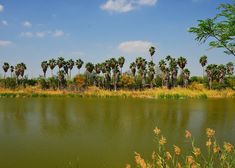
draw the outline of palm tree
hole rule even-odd
[[[73,68],[75,63],[74,62],[71,58],[70,60],[68,60],[69,76],[71,80],[71,72]]]
[[[22,78],[23,78],[25,70],[27,69],[26,65],[22,62],[21,64],[20,62],[20,74]]]
[[[119,57],[118,60],[118,62],[121,72],[122,75],[122,69],[125,62],[125,58],[123,57]]]
[[[80,74],[80,70],[84,63],[81,59],[76,60],[76,63],[75,63],[79,71]]]
[[[14,71],[14,66],[10,66],[11,76],[11,78],[14,76],[12,75]]]
[[[222,84],[224,84],[224,78],[226,74],[226,66],[222,64],[218,66],[218,74],[219,82]]]
[[[4,63],[2,67],[4,71],[4,80],[6,76],[6,74],[7,72],[10,66],[9,67],[9,63],[5,62]]]
[[[188,69],[184,69],[183,72],[183,73],[184,87],[188,87],[189,79],[190,75],[190,71]]]
[[[155,47],[151,46],[149,49],[149,51],[151,58],[152,63],[153,61],[153,56],[155,53]]]
[[[136,66],[135,62],[133,62],[129,65],[131,66],[129,67],[132,73],[133,77],[135,77],[136,71]]]
[[[136,60],[136,64],[137,66],[138,72],[142,79],[142,85],[144,88],[145,82],[146,70],[146,66],[147,62],[144,58],[140,57],[139,56]]]
[[[207,66],[206,69],[207,76],[209,83],[209,89],[212,89],[212,83],[216,76],[217,69],[217,65],[213,64],[211,64]]]
[[[183,57],[179,57],[177,61],[178,66],[181,68],[181,69],[183,73],[183,70],[185,67],[187,63],[187,59]]]
[[[155,65],[151,60],[148,64],[148,76],[150,81],[150,85],[152,89],[153,87],[153,81],[155,73],[155,68],[154,70]]]
[[[203,69],[203,78],[205,75],[204,76],[205,69],[204,68],[207,63],[207,57],[208,56],[205,55],[201,56],[199,61]]]
[[[178,72],[177,61],[176,62],[175,58],[171,58],[169,64],[171,73],[172,85],[174,87],[176,87],[177,81],[177,76]]]
[[[44,78],[46,78],[46,74],[48,67],[48,62],[47,61],[43,61],[42,63],[41,61],[41,67],[42,69],[44,74]]]
[[[20,73],[21,65],[19,64],[18,63],[15,67],[16,83],[18,86],[18,79],[20,75],[21,71]]]
[[[98,83],[98,78],[97,74],[98,76],[101,72],[101,63],[100,65],[99,63],[95,65],[94,68],[96,74],[95,79],[95,83],[98,84],[99,82]]]
[[[165,59],[164,61],[163,59],[159,61],[159,65],[160,69],[161,70],[163,75],[162,76],[162,86],[165,86],[166,82],[165,83],[166,73],[166,64]]]
[[[64,86],[65,78],[65,71],[63,70],[59,70],[58,73],[58,78],[59,82],[58,85],[58,89],[59,89]]]
[[[234,71],[234,64],[231,62],[230,62],[226,64],[226,69],[227,73],[229,76],[230,77],[233,75]]]
[[[90,62],[89,62],[85,65],[86,71],[87,73],[85,74],[87,74],[86,77],[87,78],[86,83],[89,84],[90,84],[90,81],[89,76],[90,78],[92,71],[93,73],[94,67],[94,65]],[[89,81],[88,82],[88,80],[89,80]]]
[[[63,57],[59,57],[57,60],[57,64],[59,68],[59,70],[62,68],[65,62]]]
[[[50,61],[49,59],[49,64],[51,71],[51,77],[53,77],[53,70],[55,67],[57,63],[55,59],[51,59]]]
[[[63,65],[63,69],[67,77],[67,80],[69,75],[68,74],[69,67],[68,64],[70,64],[66,61],[64,61]]]
[[[112,69],[113,73],[113,84],[115,92],[117,88],[117,83],[118,77],[119,73],[118,75],[119,71],[118,66],[118,62],[115,58],[111,58],[109,61],[111,69]]]

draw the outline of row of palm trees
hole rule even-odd
[[[15,66],[11,65],[10,67],[9,63],[5,62],[4,63],[2,67],[4,71],[4,79],[6,78],[6,74],[10,68],[11,76],[12,78],[13,76],[14,71],[15,73],[16,79],[16,83],[18,83],[18,80],[21,75],[22,79],[24,76],[25,70],[27,69],[26,65],[22,62],[23,63],[19,63]]]
[[[81,59],[78,59],[75,61],[71,59],[67,60],[69,61],[64,61],[66,60],[62,57],[59,57],[56,61],[55,59],[51,59],[48,61],[42,61],[41,63],[41,67],[45,78],[46,78],[46,74],[49,67],[51,70],[51,77],[53,77],[54,76],[53,71],[56,66],[58,66],[59,70],[58,75],[60,74],[64,74],[68,76],[67,77],[71,79],[71,72],[74,66],[76,65],[77,68],[80,72],[80,70],[84,63]]]
[[[190,71],[186,67],[187,63],[187,59],[183,57],[175,58],[168,56],[166,58],[159,61],[158,66],[153,62],[153,57],[155,53],[155,48],[150,46],[149,53],[152,60],[148,62],[144,57],[138,57],[135,61],[130,63],[129,68],[130,69],[129,73],[125,73],[125,75],[128,75],[134,79],[134,83],[137,83],[137,79],[141,79],[141,86],[144,87],[148,86],[153,87],[155,79],[160,76],[162,80],[162,85],[168,88],[175,87],[179,84],[183,87],[187,87],[189,83]],[[84,76],[86,77],[85,82],[86,85],[95,85],[106,88],[112,88],[116,90],[123,74],[122,69],[125,63],[125,57],[119,57],[118,59],[114,58],[108,59],[101,63],[94,64],[90,62],[86,63],[85,66],[86,72],[85,70]],[[80,70],[85,63],[81,59],[73,60],[72,59],[66,60],[62,57],[57,58],[59,59],[51,59],[47,61],[42,61],[41,66],[43,73],[44,78],[46,79],[46,74],[49,68],[51,71],[51,77],[55,77],[53,73],[55,67],[58,67],[57,77],[60,83],[62,83],[70,79],[71,81],[71,72],[75,65],[78,70],[78,74],[80,74]],[[212,82],[216,80],[221,83],[224,83],[224,79],[226,75],[232,76],[234,70],[234,66],[232,62],[230,62],[226,65],[219,65],[211,64],[207,66],[207,56],[203,55],[199,61],[203,69],[203,77],[205,77],[205,72],[208,79],[209,87],[212,88]],[[4,72],[4,78],[6,77],[6,73],[10,68],[11,74],[12,78],[15,71],[16,81],[17,83],[20,75],[23,78],[25,70],[27,69],[24,63],[17,64],[16,66],[11,66],[7,63],[4,63],[3,68]],[[161,74],[155,72],[159,69],[161,70]],[[176,81],[180,79],[180,82]]]
[[[206,65],[207,63],[207,56],[203,55],[204,56],[201,56],[199,61],[203,69],[203,77],[205,76],[205,72],[208,79],[209,88],[211,89],[212,88],[212,84],[214,80],[215,80],[221,84],[224,84],[224,80],[226,75],[228,75],[230,78],[233,75],[234,71],[234,64],[232,62],[228,62],[226,65],[220,64],[221,65],[213,64]],[[205,70],[205,65],[206,67],[206,69]]]

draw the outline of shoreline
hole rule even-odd
[[[154,99],[204,99],[227,98],[235,98],[235,91],[230,89],[220,90],[197,89],[175,88],[170,90],[163,88],[148,89],[142,90],[123,90],[113,91],[100,89],[96,87],[91,87],[82,92],[77,91],[55,90],[44,90],[32,88],[19,89],[17,90],[0,89],[0,98],[15,98],[38,97],[76,97],[87,98],[85,97],[108,98],[116,97],[125,98],[133,98]]]

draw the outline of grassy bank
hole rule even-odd
[[[0,90],[0,97],[98,97],[102,98],[111,97],[121,97],[125,98],[129,97],[132,98],[139,98],[162,99],[174,99],[197,98],[235,98],[235,91],[231,90],[232,89],[218,90],[210,90],[203,88],[175,88],[170,90],[165,88],[148,89],[142,90],[125,90],[113,91],[100,89],[96,87],[91,87],[82,92],[80,91],[53,90],[44,90],[34,87],[30,87],[28,88],[24,88],[15,90],[1,89]]]

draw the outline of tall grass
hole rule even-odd
[[[203,149],[195,145],[194,139],[190,131],[186,130],[185,133],[185,142],[190,147],[186,151],[180,147],[176,145],[172,145],[173,151],[172,153],[166,146],[167,142],[166,136],[165,138],[160,129],[156,127],[154,130],[154,137],[156,141],[156,150],[152,154],[150,161],[146,161],[139,153],[135,152],[135,165],[132,167],[141,168],[212,168],[216,167],[225,168],[235,168],[235,153],[234,146],[228,142],[224,142],[221,146],[217,141],[215,137],[215,130],[208,128],[206,130],[207,141],[205,143],[205,147],[207,152],[204,153],[200,150]],[[131,164],[127,164],[125,168],[131,168]]]
[[[121,97],[125,98],[129,97],[134,98],[139,98],[162,99],[180,99],[195,98],[199,99],[206,98],[235,98],[235,91],[231,89],[217,90],[209,90],[203,87],[197,87],[193,86],[195,87],[183,88],[178,87],[171,89],[163,88],[159,88],[139,90],[123,90],[113,91],[109,90],[101,89],[97,87],[90,87],[83,91],[56,90],[43,90],[37,87],[33,87],[19,88],[14,90],[10,89],[0,89],[0,97],[49,97],[54,96],[77,97],[98,97],[102,98],[111,97]]]

